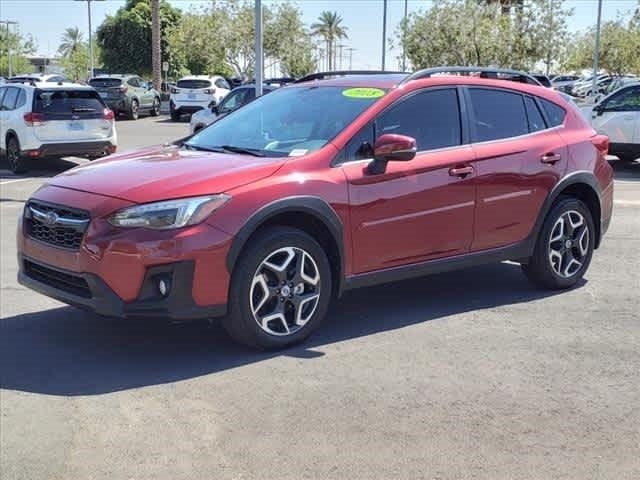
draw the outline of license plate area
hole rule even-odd
[[[68,130],[71,131],[83,131],[84,129],[84,124],[79,121],[70,121],[68,124]]]
[[[187,96],[190,100],[196,99],[196,93],[194,92],[189,92]]]

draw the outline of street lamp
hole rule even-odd
[[[386,70],[385,69],[386,51],[386,41],[387,7],[387,0],[383,0],[383,19],[382,42],[382,71]]]
[[[592,83],[591,94],[595,99],[597,84],[597,73],[599,65],[600,44],[601,26],[602,0],[599,0],[598,5],[596,32],[595,44],[593,64],[593,70]]]
[[[91,9],[91,1],[104,1],[106,0],[74,0],[77,1],[87,1],[88,17],[89,39],[89,45],[90,67],[90,77],[93,77],[94,73],[94,62],[93,51],[92,32]]]
[[[0,24],[5,24],[6,26],[7,38],[6,37],[7,47],[7,54],[8,72],[8,76],[11,77],[12,75],[12,70],[11,57],[9,37],[10,33],[9,25],[16,25],[19,23],[15,21],[5,20],[0,20]]]
[[[263,91],[263,45],[262,22],[262,4],[261,0],[255,0],[255,72],[254,76],[255,82],[255,96],[258,97],[262,95]]]

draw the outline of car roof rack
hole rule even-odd
[[[408,72],[392,71],[370,70],[349,70],[345,71],[331,71],[314,73],[303,77],[295,81],[294,83],[300,83],[317,80],[323,80],[328,78],[349,76],[372,75],[406,74]]]
[[[415,72],[407,76],[401,83],[403,84],[413,80],[429,78],[435,75],[442,75],[451,74],[468,76],[472,74],[477,74],[481,78],[489,78],[513,81],[540,86],[540,82],[529,74],[524,72],[515,70],[489,67],[468,66],[443,66],[424,69]]]

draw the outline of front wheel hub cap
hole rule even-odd
[[[578,273],[582,268],[588,254],[589,250],[590,235],[588,223],[584,217],[579,211],[571,210],[562,214],[556,221],[552,229],[548,244],[548,254],[551,267],[556,274],[562,278],[570,278]]]

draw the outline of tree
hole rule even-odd
[[[24,36],[19,33],[10,32],[8,34],[5,26],[0,26],[0,75],[5,76],[9,76],[8,59],[8,55],[11,55],[12,74],[23,73],[28,73],[32,72],[36,69],[28,60],[26,56],[34,53],[36,49],[36,45],[33,39],[30,35]]]
[[[115,15],[107,17],[97,30],[98,43],[102,49],[101,58],[105,68],[112,72],[135,73],[142,75],[149,75],[152,71],[152,24],[150,0],[127,0],[124,6],[117,11]],[[161,35],[161,49],[165,51],[167,44],[163,38],[169,27],[176,24],[180,20],[181,12],[173,7],[166,1],[162,0],[159,6],[160,29]]]
[[[71,27],[67,28],[61,38],[61,43],[58,49],[58,53],[63,57],[68,57],[75,53],[79,47],[83,44],[83,35],[78,27]]]
[[[61,65],[63,68],[66,76],[73,81],[81,81],[85,80],[89,71],[89,55],[88,46],[85,42],[75,45],[77,46],[61,59]]]
[[[479,2],[475,0],[435,0],[429,11],[411,14],[406,23],[401,23],[396,35],[399,43],[403,46],[410,61],[415,68],[420,68],[439,65],[494,65],[526,70],[533,69],[539,61],[551,65],[559,56],[567,34],[566,22],[572,11],[563,8],[560,0],[525,0],[506,13],[501,2]]]
[[[306,75],[314,71],[316,66],[313,56],[314,47],[309,34],[302,21],[302,15],[299,9],[288,3],[279,5],[273,13],[273,18],[267,25],[265,31],[265,49],[270,56],[280,61],[280,67],[282,75],[298,78]]]
[[[153,81],[154,88],[159,91],[161,86],[161,37],[159,12],[160,6],[160,0],[151,0],[152,33],[151,37],[152,43],[152,59]]]
[[[348,38],[347,32],[347,28],[341,25],[343,18],[336,12],[323,11],[319,17],[317,22],[311,25],[311,29],[314,35],[322,37],[325,42],[328,59],[328,69],[333,70],[335,63],[335,46],[338,40],[345,38]]]

